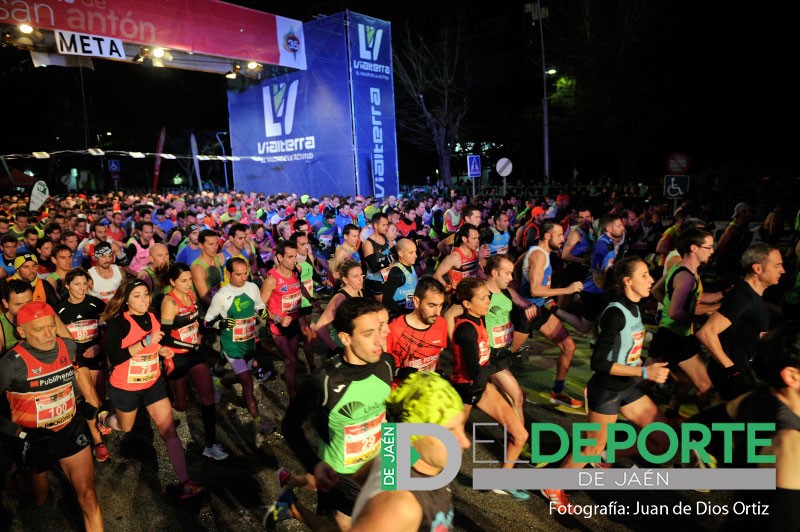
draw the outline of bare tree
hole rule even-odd
[[[422,33],[412,33],[407,25],[404,41],[394,48],[394,69],[395,77],[404,93],[398,100],[397,114],[398,130],[408,141],[424,150],[433,149],[436,153],[443,183],[449,185],[451,181],[451,156],[466,114],[468,101],[467,64],[464,49],[466,45],[462,37],[462,18],[460,11],[455,22],[449,21],[437,26],[437,38],[434,42]]]

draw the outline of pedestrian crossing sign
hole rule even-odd
[[[481,167],[480,156],[478,155],[468,155],[467,158],[468,172],[468,176],[471,178],[480,177],[482,173]]]

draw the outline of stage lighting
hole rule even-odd
[[[226,73],[225,77],[229,79],[236,79],[241,69],[241,65],[238,63],[234,63],[232,67],[232,70]]]

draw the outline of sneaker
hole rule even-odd
[[[110,454],[107,447],[104,443],[100,443],[95,445],[93,452],[96,460],[101,463],[106,461],[110,458]]]
[[[222,389],[223,387],[221,378],[214,376],[212,380],[214,392],[214,403],[217,404],[219,403],[221,399]]]
[[[98,414],[97,418],[96,423],[97,428],[100,433],[106,435],[111,433],[112,429],[104,423],[109,415],[109,411],[103,411]]]
[[[584,403],[576,399],[570,398],[567,394],[563,392],[557,393],[551,391],[550,396],[550,402],[553,404],[567,406],[573,408],[581,408]]]
[[[210,458],[217,461],[225,460],[229,457],[229,453],[225,452],[219,443],[216,443],[206,447],[203,452],[203,456]]]
[[[501,495],[509,496],[516,500],[527,500],[531,497],[527,492],[523,490],[507,489],[495,489],[491,491],[496,494]]]
[[[179,498],[182,500],[188,500],[196,497],[204,493],[206,491],[203,487],[196,484],[191,480],[188,480],[179,486],[180,490]]]
[[[524,362],[527,357],[531,354],[531,346],[525,344],[516,351],[512,353],[514,356],[516,363],[520,363]]]
[[[271,376],[273,372],[266,368],[262,367],[258,367],[254,374],[254,378],[257,382],[262,383],[266,382]]]
[[[554,507],[560,511],[563,507],[568,514],[573,514],[574,510],[569,500],[568,496],[564,490],[554,490],[542,489],[541,493],[549,502]]]
[[[280,493],[276,500],[269,508],[264,516],[263,523],[265,529],[274,531],[278,522],[293,518],[291,507],[297,500],[294,494],[291,490],[287,490]]]
[[[104,424],[101,424],[100,421],[101,415],[103,420],[105,420],[109,414],[109,412],[104,410],[99,413],[97,418],[95,422],[97,429],[101,435],[109,435],[112,431],[112,429]]]

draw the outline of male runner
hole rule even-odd
[[[91,277],[92,283],[89,294],[100,299],[105,303],[109,302],[126,277],[125,271],[113,263],[113,253],[111,245],[107,243],[98,243],[94,249],[94,257],[97,265],[89,269],[88,273]]]

